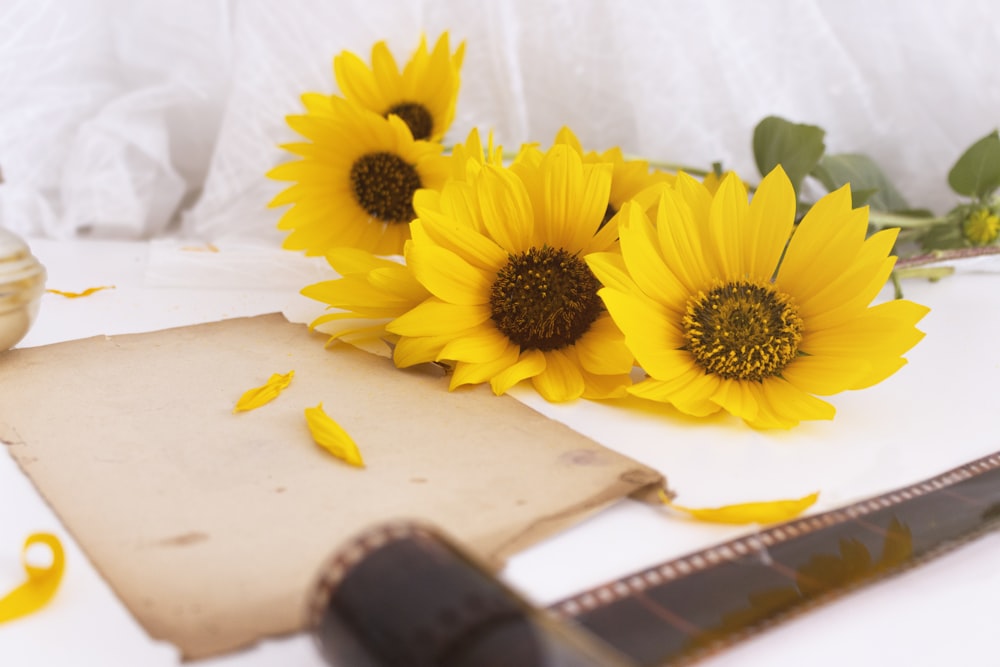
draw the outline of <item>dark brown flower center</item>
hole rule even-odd
[[[796,357],[802,336],[803,324],[790,297],[775,290],[770,284],[745,281],[737,281],[723,284],[689,299],[683,322],[684,336],[689,350],[698,364],[708,372],[726,379],[753,380],[758,381],[780,374],[783,368]]]
[[[426,107],[421,104],[409,102],[401,102],[391,107],[385,114],[386,118],[391,114],[399,116],[406,124],[410,129],[414,139],[417,140],[427,139],[431,136],[433,129],[433,117]]]
[[[413,195],[422,185],[419,175],[414,167],[395,154],[388,152],[377,152],[363,155],[355,161],[351,169],[350,176],[353,192],[358,203],[367,213],[383,222],[401,224],[408,223],[416,217],[412,204]]]
[[[534,248],[518,255],[511,255],[506,265],[500,269],[492,286],[490,297],[491,316],[499,331],[523,349],[554,350],[574,344],[587,332],[602,310],[602,305],[596,291],[602,286],[583,260],[563,249],[555,249],[545,246],[540,249]]]

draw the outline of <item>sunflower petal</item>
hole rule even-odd
[[[443,301],[450,303],[469,306],[488,303],[492,279],[483,271],[473,266],[453,252],[436,245],[415,242],[408,247],[406,259],[418,281],[434,295]]]
[[[421,242],[430,241],[458,254],[475,267],[485,271],[495,272],[508,261],[508,253],[501,249],[494,241],[471,226],[455,225],[448,226],[427,220],[419,220],[410,225],[415,238],[420,237]]]
[[[508,171],[491,165],[486,165],[477,183],[478,195],[484,224],[490,235],[502,249],[509,253],[518,253],[527,251],[531,246],[535,235],[533,207],[524,186],[520,180]]]
[[[759,407],[756,417],[746,421],[751,427],[764,429],[791,428],[802,421],[825,420],[833,419],[836,411],[835,407],[780,378],[773,377],[756,386],[756,396]]]
[[[87,288],[82,291],[78,292],[63,291],[54,289],[46,289],[45,292],[71,299],[86,297],[100,291],[106,290],[115,289],[115,286],[97,286]]]
[[[780,166],[770,172],[761,182],[749,205],[747,221],[747,226],[752,240],[749,245],[746,266],[747,275],[769,281],[773,276],[793,229],[796,212],[796,197],[790,181]]]
[[[867,360],[847,357],[804,355],[796,358],[782,370],[782,377],[796,387],[813,394],[829,396],[851,388],[871,371],[871,364]]]
[[[605,288],[598,292],[616,325],[623,333],[628,347],[644,370],[657,379],[666,380],[674,377],[689,366],[690,353],[679,349],[684,346],[684,339],[678,327],[672,322],[668,312],[659,304],[642,296]]]
[[[656,224],[660,247],[665,263],[677,277],[689,294],[693,294],[704,288],[711,282],[713,275],[705,260],[704,242],[701,237],[700,229],[704,223],[704,219],[698,219],[690,202],[682,197],[679,190],[670,189],[664,192],[657,205],[656,214]],[[679,182],[685,179],[679,176]]]
[[[356,443],[342,427],[324,412],[322,402],[315,407],[305,409],[305,417],[309,429],[315,442],[334,456],[355,467],[365,467],[364,461]]]
[[[433,362],[437,360],[443,347],[452,339],[452,333],[447,335],[412,337],[401,337],[395,344],[393,348],[393,362],[399,368],[406,368],[420,364]]]
[[[729,281],[744,279],[747,274],[746,263],[747,247],[747,214],[749,206],[745,187],[740,179],[733,173],[724,178],[712,201],[709,211],[709,229],[711,242],[708,246],[709,251],[708,258],[713,259],[715,264],[714,273],[716,277]]]
[[[457,333],[478,326],[490,318],[489,307],[482,305],[459,305],[442,301],[436,298],[431,297],[398,317],[386,327],[388,331],[407,337],[434,336]]]
[[[620,227],[621,253],[629,274],[644,294],[656,301],[672,308],[678,312],[682,311],[689,293],[665,263],[663,257],[660,253],[655,229],[639,205],[630,202],[619,212],[626,222]]]
[[[638,287],[629,274],[620,253],[614,252],[597,252],[585,256],[584,258],[588,266],[600,282],[606,287],[623,292],[639,292]]]
[[[673,502],[661,492],[661,501],[672,509],[685,513],[697,520],[706,522],[730,524],[766,524],[786,521],[796,517],[813,505],[819,497],[819,493],[815,492],[798,499],[740,503],[712,508],[690,508]]]
[[[723,379],[711,399],[729,413],[746,421],[751,421],[756,418],[759,409],[759,405],[750,381]]]
[[[466,362],[461,361],[457,362],[452,374],[449,387],[451,391],[466,384],[478,384],[489,381],[495,376],[516,363],[519,357],[519,349],[515,346],[509,346],[501,355],[489,361],[480,363]]]
[[[345,51],[334,59],[333,63],[335,78],[340,89],[343,94],[368,108],[379,108],[384,106],[384,100],[374,76],[364,63],[357,55]]]
[[[294,376],[294,370],[284,374],[272,374],[264,385],[250,389],[243,393],[233,409],[233,413],[253,410],[273,401],[283,391],[288,387]]]
[[[858,313],[868,307],[885,285],[895,264],[895,258],[889,255],[898,235],[898,229],[887,229],[876,233],[866,240],[852,265],[834,280],[814,293],[800,308],[800,314],[808,319],[812,328],[821,329],[850,315]],[[794,286],[788,286],[788,292],[794,292]]]
[[[808,212],[793,234],[779,268],[776,281],[789,287],[790,292],[799,300],[804,302],[840,276],[854,262],[864,243],[868,222],[867,207],[853,210],[849,186],[844,186],[820,199]]]
[[[670,381],[664,381],[648,378],[628,388],[628,393],[647,400],[671,404],[684,414],[699,417],[709,416],[720,411],[720,406],[710,400],[721,382],[716,376],[707,374],[692,364],[688,370]]]
[[[591,326],[590,330],[579,339],[574,346],[581,367],[592,374],[616,375],[629,373],[634,364],[634,356],[626,345],[624,336],[609,316],[605,315],[596,320]]]
[[[521,353],[517,362],[498,373],[491,380],[491,387],[496,395],[501,395],[523,380],[533,377],[545,370],[546,359],[544,353],[539,350],[529,350]]]
[[[336,247],[329,250],[325,255],[327,261],[333,269],[342,276],[361,273],[367,273],[376,268],[399,267],[399,263],[373,254],[362,249],[351,247]]]
[[[531,378],[535,388],[543,398],[551,402],[563,402],[577,399],[584,393],[585,387],[583,377],[577,365],[561,350],[552,350],[545,353],[545,366],[543,370]]]
[[[516,348],[509,339],[492,326],[483,326],[471,330],[460,336],[456,336],[444,346],[438,356],[438,361],[459,361],[481,363],[485,363],[504,356],[510,348]]]

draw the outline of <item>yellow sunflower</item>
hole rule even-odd
[[[311,327],[330,335],[332,340],[341,340],[361,346],[380,339],[394,344],[399,337],[384,330],[387,323],[418,305],[431,295],[416,279],[408,267],[390,259],[378,257],[367,251],[349,247],[336,247],[326,253],[327,262],[341,277],[307,286],[301,291],[303,295],[324,303],[333,311],[320,316],[311,323]],[[477,176],[485,163],[501,166],[501,148],[493,146],[492,137],[484,151],[478,131],[473,128],[464,144],[457,144],[452,151],[451,174],[443,187],[449,201],[462,201],[474,195],[466,181]],[[413,201],[420,201],[424,211],[441,210],[440,191],[425,189],[417,192]],[[311,102],[323,103],[323,99],[315,99]]]
[[[584,164],[576,151],[559,144],[543,155],[537,165],[524,165],[516,171],[489,164],[469,173],[468,188],[444,189],[430,208],[418,198],[416,207],[419,218],[412,223],[412,239],[405,251],[406,264],[432,296],[388,325],[387,330],[399,336],[393,359],[399,367],[433,361],[454,362],[451,387],[489,382],[497,395],[529,378],[538,392],[550,401],[619,396],[629,384],[633,358],[598,297],[599,283],[582,258],[588,253],[612,249],[617,241],[617,224],[613,221],[600,229],[611,187],[611,165]]]
[[[870,306],[888,278],[896,258],[888,256],[899,230],[883,230],[866,239],[868,208],[852,209],[850,189],[846,186],[817,201],[793,233],[796,199],[787,175],[778,167],[763,180],[751,202],[739,178],[726,177],[714,198],[704,186],[683,173],[659,201],[655,227],[638,205],[628,205],[620,217],[621,253],[599,253],[586,259],[604,286],[599,294],[648,378],[628,389],[637,396],[672,404],[685,413],[701,416],[723,409],[758,428],[787,428],[803,420],[833,418],[835,407],[816,397],[867,387],[887,378],[906,362],[901,356],[924,336],[915,326],[929,309],[903,299]]]
[[[702,182],[711,195],[715,195],[724,179],[731,174],[735,177],[738,178],[735,172],[730,170],[731,171],[726,171],[721,174],[717,174],[715,171],[711,171],[703,177]]]
[[[309,255],[322,255],[332,247],[351,246],[379,254],[400,254],[409,233],[408,223],[415,217],[412,202],[414,193],[421,188],[440,188],[448,176],[449,162],[438,143],[414,140],[404,122],[396,116],[385,118],[341,98],[307,94],[303,99],[308,113],[287,118],[289,125],[310,141],[282,146],[302,159],[280,165],[268,173],[269,178],[297,182],[272,199],[271,206],[293,205],[279,220],[277,228],[290,231],[283,244],[285,248],[304,251]]]
[[[586,164],[597,164],[604,163],[612,165],[612,179],[608,205],[603,220],[605,224],[619,211],[627,201],[637,200],[646,207],[654,204],[663,188],[673,183],[675,175],[661,170],[651,170],[647,161],[638,159],[626,160],[623,153],[619,147],[614,147],[602,152],[592,151],[584,152],[582,145],[570,128],[564,126],[557,134],[554,143],[568,146],[574,150]],[[535,146],[529,145],[522,148],[515,161],[515,165],[524,162],[537,164],[543,153]]]
[[[341,277],[307,286],[301,292],[304,296],[320,301],[337,310],[320,316],[311,323],[310,327],[329,334],[332,338],[358,344],[379,339],[394,340],[386,335],[385,325],[393,319],[411,309],[429,297],[430,293],[418,283],[410,270],[398,262],[377,256],[356,248],[343,247],[331,249],[326,255],[327,261]]]
[[[431,51],[427,49],[426,37],[422,37],[419,46],[401,73],[385,42],[379,42],[373,48],[370,69],[357,55],[345,51],[334,59],[334,72],[339,87],[344,97],[382,116],[397,115],[406,123],[415,139],[424,139],[440,142],[453,120],[460,82],[460,72],[464,51],[464,42],[459,45],[453,55],[450,50],[448,32],[441,35]]]

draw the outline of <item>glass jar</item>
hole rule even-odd
[[[8,230],[0,228],[0,351],[6,350],[17,344],[27,333],[35,319],[44,290],[46,275],[44,267],[31,253],[26,243],[16,235]]]

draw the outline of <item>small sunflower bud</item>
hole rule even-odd
[[[962,224],[962,229],[964,237],[975,246],[985,246],[995,242],[1000,234],[1000,217],[990,208],[982,207],[974,210],[966,216]]]

